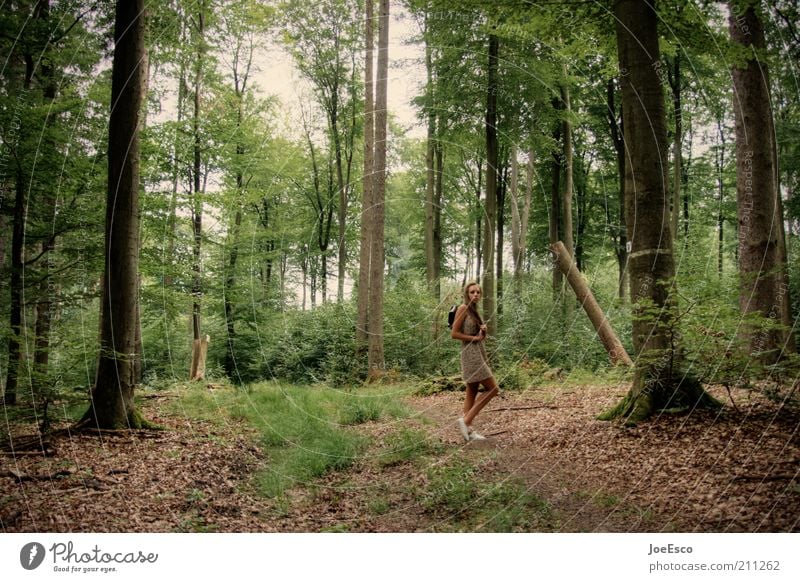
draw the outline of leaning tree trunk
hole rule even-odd
[[[98,428],[139,428],[144,423],[134,407],[134,396],[137,353],[136,349],[139,220],[139,124],[145,87],[146,53],[144,41],[144,0],[118,0],[116,5],[115,42],[112,73],[111,110],[109,125],[108,166],[108,184],[105,237],[105,262],[101,311],[100,354],[96,379],[91,398],[91,405],[84,418]]]
[[[584,309],[598,334],[600,340],[614,364],[620,363],[633,367],[633,363],[596,300],[584,278],[563,243],[559,241],[550,247],[555,256],[556,264],[565,276],[576,295],[579,303]]]
[[[751,354],[767,366],[778,362],[786,349],[793,347],[785,323],[790,322],[789,291],[785,277],[786,265],[781,246],[783,216],[779,215],[776,163],[774,147],[774,126],[770,100],[768,68],[766,63],[750,56],[741,66],[733,66],[734,106],[736,135],[737,207],[739,234],[740,308],[743,316],[748,317],[744,330]],[[765,49],[764,31],[758,12],[760,1],[731,2],[730,33],[734,44],[746,48],[748,56]]]
[[[651,4],[644,0],[620,0],[615,3],[616,31],[623,97],[624,139],[628,160],[625,177],[628,237],[632,244],[629,260],[631,299],[634,308],[632,332],[636,361],[633,385],[624,399],[600,418],[609,419],[621,415],[631,422],[645,419],[659,409],[716,405],[715,401],[705,393],[697,381],[686,377],[681,373],[678,345],[680,335],[675,329],[673,310],[674,261],[669,208],[666,122],[663,91],[657,71],[652,65],[660,62],[656,14]]]

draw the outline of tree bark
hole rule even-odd
[[[555,256],[557,266],[562,272],[573,289],[579,302],[583,307],[598,334],[601,341],[611,359],[612,363],[622,363],[628,366],[633,366],[633,363],[614,331],[592,293],[583,276],[576,266],[562,242],[559,241],[550,247]]]
[[[686,376],[680,370],[679,343],[680,335],[675,329],[673,310],[674,263],[667,184],[668,169],[666,149],[667,138],[663,89],[654,63],[660,63],[656,14],[651,4],[644,0],[619,0],[615,3],[616,31],[623,97],[624,139],[628,161],[625,177],[626,195],[626,221],[632,246],[629,262],[632,302],[634,306],[632,337],[637,358],[633,385],[624,399],[600,418],[608,419],[622,415],[629,422],[644,420],[660,408],[713,406],[717,404],[702,388],[697,381]]]
[[[193,243],[192,321],[193,341],[199,341],[201,337],[201,317],[202,279],[201,254],[203,201],[201,194],[201,174],[202,168],[201,157],[200,114],[201,95],[204,49],[204,5],[202,0],[198,5],[196,62],[194,96],[193,129],[193,194],[192,217]],[[193,360],[191,369],[195,369],[195,364]]]
[[[499,41],[497,35],[489,35],[488,73],[487,78],[487,101],[485,123],[487,159],[486,184],[486,193],[484,211],[483,256],[483,278],[482,282],[483,300],[483,314],[487,324],[489,335],[496,335],[497,329],[494,270],[495,258],[495,233],[497,217],[497,211],[496,207],[498,159],[497,116],[498,63]]]
[[[557,243],[561,238],[561,234],[560,230],[561,222],[561,200],[560,181],[562,162],[562,156],[560,151],[553,151],[552,155],[551,170],[551,186],[550,201],[549,224],[549,240],[551,245]],[[557,301],[561,294],[563,283],[563,275],[554,263],[552,270],[552,288],[554,301]],[[561,124],[558,125],[553,135],[556,144],[561,138]]]
[[[373,188],[373,206],[371,230],[370,277],[368,376],[372,381],[385,373],[383,334],[383,323],[384,237],[384,212],[386,172],[387,124],[388,56],[389,24],[389,0],[380,0],[376,88],[374,179]]]
[[[736,133],[737,207],[739,234],[740,307],[742,315],[759,318],[762,323],[750,323],[743,326],[751,354],[766,366],[778,362],[786,351],[793,351],[793,339],[785,325],[791,321],[785,259],[782,249],[782,219],[777,180],[774,125],[770,97],[768,64],[750,56],[744,63],[733,67],[734,107]],[[753,52],[766,50],[759,1],[731,2],[729,28],[732,42]]]
[[[365,0],[365,84],[364,125],[364,162],[359,265],[359,275],[357,295],[356,349],[358,354],[364,354],[368,349],[370,256],[372,212],[374,205],[373,187],[374,177],[374,125],[375,121],[373,63],[374,42],[373,21],[373,0]]]
[[[109,123],[108,168],[108,188],[105,236],[105,262],[101,314],[100,354],[96,381],[92,393],[90,408],[84,418],[97,428],[139,428],[144,423],[134,406],[135,374],[137,354],[136,348],[139,221],[139,124],[144,94],[146,59],[144,36],[144,0],[118,0],[116,5],[111,100],[112,106]]]
[[[627,240],[625,217],[625,168],[626,164],[622,122],[618,124],[615,101],[615,88],[613,79],[609,79],[607,83],[607,111],[610,131],[616,154],[619,183],[619,210],[618,215],[619,223],[613,236],[615,244],[615,253],[618,264],[618,297],[624,301],[626,294]]]

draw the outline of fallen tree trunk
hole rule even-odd
[[[602,343],[609,354],[613,363],[623,363],[628,366],[633,366],[633,362],[615,333],[589,288],[584,278],[573,262],[569,253],[561,241],[557,241],[550,247],[555,256],[556,265],[565,276],[597,332]]]

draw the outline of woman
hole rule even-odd
[[[491,399],[498,394],[499,388],[490,368],[484,342],[487,336],[486,327],[477,310],[477,305],[481,298],[481,287],[476,283],[468,283],[464,290],[464,303],[458,307],[453,323],[451,337],[462,341],[461,360],[462,379],[466,384],[466,393],[463,417],[458,420],[458,425],[462,435],[466,441],[475,440],[486,440],[483,436],[473,430],[471,426],[476,416]],[[481,383],[488,389],[478,398],[478,388]]]

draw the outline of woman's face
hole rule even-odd
[[[481,296],[481,288],[477,285],[471,285],[467,292],[468,297],[471,303],[476,303],[480,300]]]

